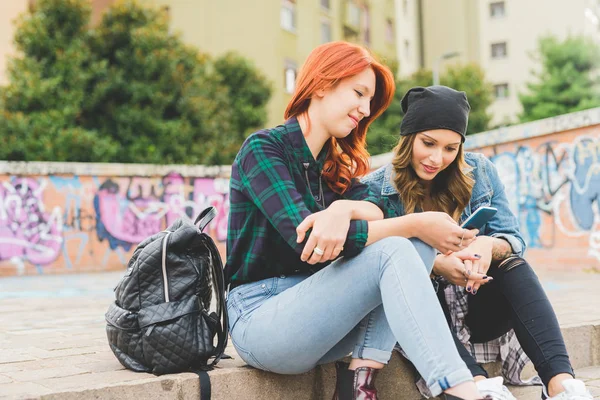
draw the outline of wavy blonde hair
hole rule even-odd
[[[417,134],[412,134],[407,136],[403,136],[394,150],[394,156],[392,163],[395,174],[393,182],[400,195],[405,209],[405,213],[409,214],[423,209],[423,203],[426,195],[430,197],[434,211],[444,211],[454,219],[458,221],[463,211],[469,203],[473,187],[475,182],[470,171],[466,172],[470,166],[464,161],[463,143],[459,146],[457,157],[448,167],[439,173],[433,180],[430,193],[428,192],[413,168],[411,164],[413,152],[413,147]]]

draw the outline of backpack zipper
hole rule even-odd
[[[164,288],[165,302],[170,302],[169,294],[168,275],[167,277],[166,260],[167,240],[171,232],[167,232],[162,241],[162,268],[163,280]]]

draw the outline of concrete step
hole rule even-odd
[[[257,370],[244,365],[236,356],[234,360],[223,360],[215,370],[210,372],[213,400],[281,399],[302,400],[315,400],[328,399],[332,397],[335,380],[335,372],[333,364],[321,366],[306,374],[289,376],[273,374]],[[16,395],[9,398],[29,398],[70,400],[103,399],[138,400],[142,399],[181,400],[199,398],[199,390],[198,377],[194,374],[186,373],[156,377],[149,374],[138,374],[130,371],[122,370],[113,372],[121,375],[121,381],[110,384],[103,382],[88,382],[85,386],[76,385],[70,390],[66,384],[65,389],[35,396],[22,396]],[[600,396],[600,366],[600,352],[600,325],[582,325],[562,329],[574,369],[583,371],[582,377],[597,386],[595,395]],[[422,398],[414,386],[415,376],[412,366],[395,353],[389,365],[379,375],[377,384],[381,399],[387,400],[394,399],[417,400]],[[518,387],[511,390],[519,400],[529,400],[540,399],[541,387]],[[498,375],[501,365],[496,362],[485,366],[491,375]],[[531,375],[535,372],[530,365],[523,375]]]

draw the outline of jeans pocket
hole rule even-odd
[[[264,280],[259,281],[243,285],[235,289],[232,293],[234,300],[238,306],[240,317],[246,319],[250,314],[264,303],[268,299],[273,296],[277,287],[277,278],[269,278]]]

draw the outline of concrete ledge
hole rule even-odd
[[[220,166],[187,165],[130,164],[120,163],[91,163],[69,162],[34,162],[0,161],[0,175],[61,175],[94,176],[109,176],[113,177],[124,176],[150,177],[165,176],[174,171],[184,177],[229,178],[231,169],[230,165]]]
[[[333,364],[323,365],[303,375],[278,375],[257,370],[246,366],[236,356],[236,360],[225,360],[220,363],[218,368],[210,372],[212,387],[212,400],[270,399],[323,400],[332,398],[335,381],[335,370]],[[14,393],[12,398],[34,398],[47,400],[114,399],[134,400],[145,399],[185,400],[199,399],[199,384],[197,375],[189,373],[168,375],[158,377],[148,374],[138,374],[125,370],[112,372],[115,376],[112,384],[107,384],[106,380],[97,383],[88,382],[82,390],[81,379],[74,377],[70,389],[68,380],[63,383],[64,390],[56,390],[51,393],[40,393],[36,396]],[[395,352],[389,365],[378,376],[378,388],[382,399],[394,399],[417,400],[422,398],[414,386],[415,377],[413,367]],[[574,368],[578,369],[600,365],[600,325],[582,325],[563,329],[563,333]],[[511,389],[519,400],[539,399],[540,387],[520,387]],[[492,375],[497,375],[500,370],[500,363],[486,364],[486,370]],[[600,368],[596,368],[593,374],[588,374],[591,380],[600,382]],[[524,373],[526,378],[535,372],[530,365]],[[144,375],[148,377],[140,379]]]

